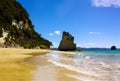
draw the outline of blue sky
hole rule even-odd
[[[62,32],[65,31],[69,32],[73,35],[75,39],[75,44],[76,42],[77,46],[84,47],[110,47],[113,45],[115,45],[120,48],[120,5],[120,0],[16,0],[18,1],[23,5],[28,12],[32,21],[33,25],[35,26],[35,30],[39,33],[45,38],[49,40],[53,43],[54,47],[56,47],[58,46],[62,36]]]

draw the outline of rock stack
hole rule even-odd
[[[59,45],[58,50],[63,51],[72,51],[76,50],[76,44],[74,42],[74,37],[70,34],[68,33],[70,32],[63,32],[62,37],[62,39]]]
[[[116,50],[117,49],[116,46],[112,46],[111,49],[112,50]]]

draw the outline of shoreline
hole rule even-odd
[[[29,49],[15,48],[0,48],[0,62],[12,62],[21,61],[28,58],[38,55],[49,53],[51,50],[45,49]]]

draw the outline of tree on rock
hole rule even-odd
[[[72,51],[76,50],[76,44],[74,42],[74,37],[70,34],[68,33],[70,32],[63,32],[62,37],[62,39],[59,45],[58,50],[63,51],[70,51],[68,50]]]

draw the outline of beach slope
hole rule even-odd
[[[20,61],[24,59],[32,57],[37,55],[44,54],[50,52],[50,50],[42,49],[24,49],[18,48],[20,49],[16,48],[0,48],[0,62],[7,62]]]

